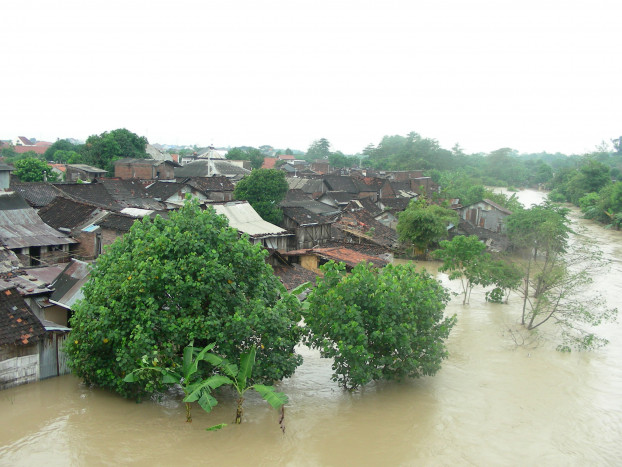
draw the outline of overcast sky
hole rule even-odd
[[[333,149],[355,154],[371,143],[377,144],[384,135],[405,135],[412,130],[450,150],[457,142],[467,153],[488,152],[505,146],[524,152],[584,153],[622,134],[622,0],[520,0],[302,1],[116,0],[22,0],[3,3],[0,30],[0,140],[24,136],[50,141],[67,137],[82,138],[123,127],[148,138],[151,143],[225,146],[270,144],[275,147],[305,150],[314,139],[328,138]]]

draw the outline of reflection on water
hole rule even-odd
[[[620,324],[607,324],[601,331],[612,343],[598,352],[563,354],[555,351],[553,345],[517,346],[508,331],[515,324],[520,312],[518,296],[511,296],[509,305],[485,303],[483,291],[475,289],[468,306],[462,306],[460,296],[453,299],[446,311],[459,317],[448,343],[450,356],[437,376],[397,383],[374,383],[354,393],[344,393],[331,379],[331,361],[320,359],[317,352],[301,347],[305,361],[293,377],[279,385],[291,398],[286,411],[286,434],[279,431],[277,413],[256,397],[248,397],[243,425],[229,426],[220,432],[208,433],[203,428],[234,418],[234,398],[225,398],[210,415],[195,409],[192,424],[185,424],[184,410],[177,397],[137,404],[101,390],[88,388],[70,375],[0,392],[0,465],[200,465],[221,463],[227,465],[514,465],[616,465],[622,457],[622,367],[622,339]],[[614,263],[609,273],[597,278],[593,286],[606,295],[611,305],[618,305],[622,290],[619,279],[622,275],[622,234],[581,220],[574,220],[585,226]],[[438,274],[445,285],[458,292],[459,285]],[[421,263],[429,271],[436,274],[435,262]],[[520,192],[537,200],[538,192]]]

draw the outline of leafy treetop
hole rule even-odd
[[[234,192],[235,199],[248,201],[251,205],[265,221],[275,224],[278,224],[282,219],[282,212],[279,207],[279,203],[284,199],[288,189],[288,185],[283,171],[272,169],[258,169],[252,171],[249,175],[240,180],[236,186]]]
[[[169,367],[178,360],[183,347],[191,340],[200,345],[214,342],[217,353],[233,362],[254,345],[258,348],[254,378],[258,381],[275,381],[291,375],[302,361],[293,351],[299,340],[300,303],[295,298],[280,290],[278,279],[264,259],[266,252],[259,246],[253,246],[228,225],[227,220],[210,209],[202,212],[197,203],[188,201],[178,212],[171,212],[168,219],[158,217],[135,222],[129,233],[111,245],[97,261],[84,291],[85,298],[77,306],[71,323],[72,331],[66,349],[73,371],[87,382],[114,390],[125,396],[139,395],[161,389],[150,381],[129,387],[122,382],[123,376],[135,370],[142,356],[156,352],[162,366]]]

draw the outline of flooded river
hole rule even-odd
[[[185,423],[184,409],[178,397],[138,404],[101,390],[88,388],[73,376],[60,377],[0,392],[0,465],[14,466],[99,465],[290,465],[294,466],[343,465],[510,465],[620,465],[622,455],[622,324],[607,324],[599,332],[612,341],[608,346],[592,353],[558,353],[553,343],[517,346],[509,331],[520,317],[519,297],[511,295],[509,305],[485,303],[483,291],[474,289],[469,305],[462,307],[460,296],[453,299],[446,311],[459,319],[448,341],[449,356],[438,375],[400,383],[374,383],[354,393],[345,393],[330,381],[331,362],[320,358],[317,352],[301,348],[305,361],[293,377],[278,386],[291,398],[286,410],[286,434],[279,431],[278,415],[262,401],[252,397],[247,400],[244,423],[215,432],[204,432],[205,427],[234,420],[234,399],[222,401],[210,415],[195,409],[193,424]],[[588,235],[598,240],[607,257],[614,261],[609,273],[596,278],[594,288],[604,293],[612,307],[622,303],[622,234],[576,219],[588,229]],[[527,204],[540,200],[541,193],[524,191],[519,198]],[[460,285],[450,283],[445,275],[438,275],[445,285],[457,291]],[[425,263],[425,268],[434,273],[435,263]]]

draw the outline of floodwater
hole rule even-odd
[[[519,297],[511,296],[509,305],[485,303],[483,291],[474,289],[469,305],[462,307],[460,296],[453,299],[446,311],[459,317],[447,344],[450,355],[437,375],[399,383],[374,383],[354,393],[344,392],[330,380],[331,362],[320,358],[317,352],[301,347],[305,361],[293,377],[278,385],[291,398],[285,413],[286,434],[279,430],[278,414],[256,397],[247,398],[243,425],[230,425],[218,432],[203,431],[208,426],[234,420],[234,398],[223,400],[210,415],[197,408],[193,412],[194,422],[187,425],[180,397],[169,396],[159,402],[132,403],[106,391],[86,387],[74,376],[65,376],[0,392],[0,465],[22,466],[45,465],[280,465],[303,466],[332,465],[438,465],[517,466],[620,465],[622,457],[622,327],[616,323],[604,325],[599,333],[612,341],[606,348],[590,353],[558,353],[553,342],[523,342],[511,332],[520,316]],[[607,257],[614,261],[609,272],[595,279],[594,288],[602,292],[612,306],[618,306],[622,295],[622,232],[609,231],[583,220],[575,220],[588,228],[588,235],[598,240]],[[541,199],[542,193],[525,190],[518,195],[528,205]],[[444,284],[457,292],[459,285],[438,274]],[[434,273],[436,265],[432,262],[419,265]]]

